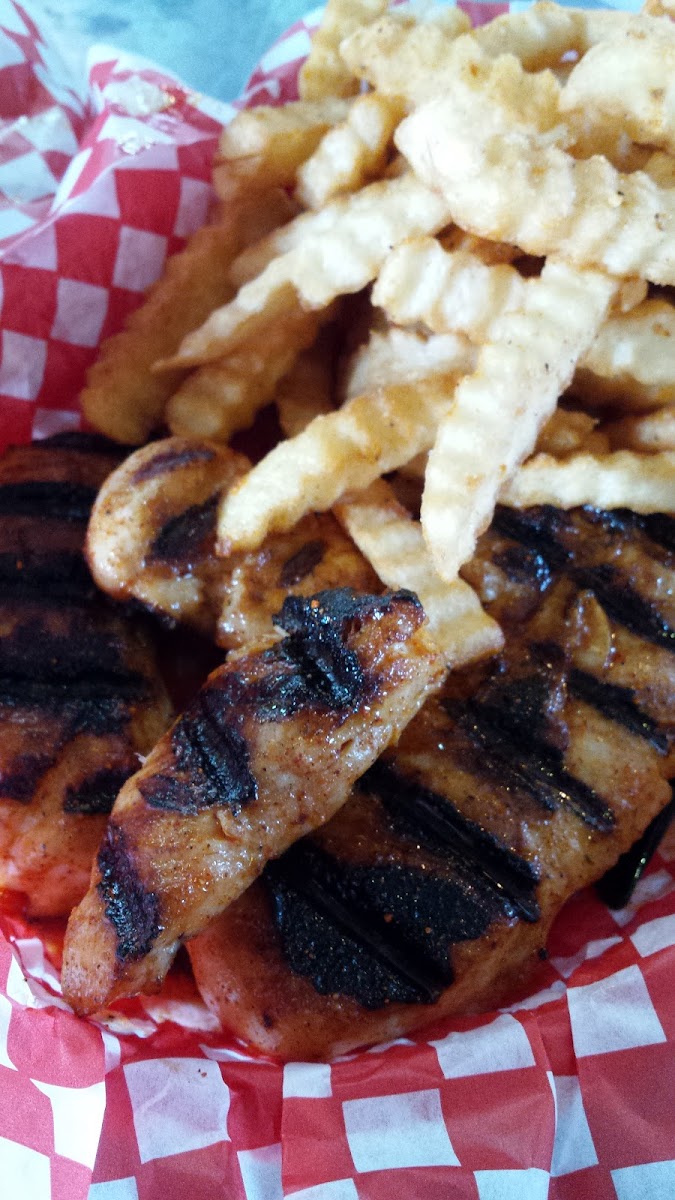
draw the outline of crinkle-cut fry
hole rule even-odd
[[[326,345],[327,339],[320,334],[316,342],[299,356],[292,368],[278,384],[274,397],[281,429],[285,437],[292,438],[303,431],[315,417],[329,413],[334,410],[334,378],[332,345]],[[324,332],[330,341],[330,332]]]
[[[234,433],[251,425],[258,411],[271,401],[278,383],[292,367],[298,354],[315,340],[318,318],[310,313],[300,315],[299,319],[281,324],[262,344],[254,343],[244,346],[235,354],[192,371],[169,401],[166,410],[166,423],[173,434],[187,437],[205,438],[226,443]]]
[[[428,376],[453,373],[460,369],[464,372],[472,370],[475,363],[475,352],[466,340],[452,333],[428,337],[416,330],[389,327],[385,330],[374,330],[365,344],[356,351],[349,364],[344,382],[344,393],[347,400],[399,382],[412,383]]]
[[[615,34],[621,34],[629,30],[648,30],[652,19],[639,14],[568,7],[545,0],[520,11],[502,15],[474,31],[474,36],[483,49],[493,57],[506,53],[516,55],[527,71],[537,71],[557,65],[564,56],[571,52],[582,56],[595,44]]]
[[[426,18],[404,9],[390,11],[378,20],[355,31],[340,47],[341,55],[355,76],[369,84],[382,94],[400,96],[411,106],[438,84],[438,79],[447,68],[448,58],[453,41],[470,30],[470,21],[459,8],[435,8]]]
[[[316,100],[328,96],[348,97],[359,92],[358,81],[340,55],[340,45],[343,39],[360,27],[376,19],[386,10],[388,0],[328,0],[320,26],[313,36],[311,50],[299,73],[298,88],[302,100]]]
[[[675,148],[675,40],[644,33],[637,37],[630,31],[591,47],[574,68],[561,94],[560,105],[562,113],[591,112],[595,124],[621,129],[637,142],[662,148],[672,153]]]
[[[477,369],[458,384],[452,409],[442,421],[428,461],[421,512],[422,527],[439,574],[450,581],[473,553],[477,537],[489,524],[500,489],[534,448],[539,431],[555,408],[557,399],[570,381],[578,358],[586,351],[609,308],[617,283],[599,271],[581,270],[549,258],[539,278],[529,280],[522,308],[496,318],[478,357]]]
[[[614,378],[626,373],[642,384],[669,387],[675,386],[675,306],[665,299],[649,298],[626,314],[610,316],[601,329],[584,360],[584,365],[596,375]]]
[[[361,489],[383,474],[394,469],[432,444],[441,418],[452,406],[456,384],[464,364],[458,361],[456,373],[381,388],[354,398],[333,413],[317,417],[301,434],[278,444],[247,476],[239,490],[225,501],[219,514],[218,537],[220,552],[227,553],[232,549],[257,548],[269,531],[290,529],[304,513],[329,509],[345,491]]]
[[[664,16],[670,19],[675,19],[675,0],[645,0],[641,10],[643,14],[659,17]]]
[[[372,290],[372,303],[384,310],[389,320],[403,326],[422,323],[434,333],[458,332],[477,342],[483,339],[495,316],[519,306],[525,294],[526,280],[517,269],[506,262],[486,263],[480,254],[467,249],[447,250],[434,238],[409,239],[394,249],[385,261]],[[622,308],[632,308],[646,296],[647,286],[642,280],[622,281],[615,300]]]
[[[356,97],[344,122],[327,132],[312,155],[298,169],[295,197],[308,209],[318,209],[337,196],[357,190],[383,171],[394,131],[403,115],[403,105],[399,99],[372,92]]]
[[[516,114],[529,116],[540,128],[550,128],[557,122],[560,86],[550,70],[527,76],[525,80],[517,58],[508,54],[494,60],[483,51],[473,35],[465,32],[459,10],[449,8],[447,19],[457,26],[450,32],[438,19],[410,27],[397,13],[391,13],[381,21],[357,33],[342,46],[342,53],[363,78],[383,94],[400,96],[409,108],[413,108],[444,92],[449,81],[466,74],[496,95]]]
[[[435,232],[448,224],[447,204],[437,192],[421,183],[411,174],[397,179],[372,184],[356,193],[334,201],[312,216],[312,230],[293,249],[271,261],[261,274],[243,286],[230,304],[215,310],[200,328],[196,329],[184,339],[177,353],[160,365],[164,368],[199,364],[221,357],[252,337],[265,336],[276,320],[304,309],[323,309],[339,296],[360,291],[376,276],[384,259],[391,248],[406,237]]]
[[[363,492],[347,494],[335,507],[334,512],[387,587],[406,588],[416,593],[426,613],[430,636],[452,669],[499,651],[503,644],[503,634],[497,622],[485,613],[473,588],[459,577],[450,584],[438,577],[424,540],[420,526],[399,503],[391,487],[382,480],[376,480]]]
[[[445,251],[436,239],[427,237],[406,241],[394,249],[385,261],[373,288],[372,301],[374,305],[382,307],[391,321],[401,325],[423,322],[432,332],[439,333],[453,331],[463,333],[474,341],[482,341],[495,315],[521,305],[527,283],[516,269],[506,264],[487,265],[476,255],[467,250]]]
[[[166,403],[183,378],[183,370],[160,376],[151,370],[155,360],[173,352],[186,332],[205,319],[210,311],[227,301],[234,294],[226,276],[230,263],[248,241],[257,240],[289,216],[289,201],[283,190],[273,189],[226,211],[218,223],[201,228],[191,237],[183,250],[168,259],[164,275],[150,290],[140,307],[131,315],[124,330],[103,343],[99,357],[90,370],[81,397],[82,410],[93,427],[115,440],[130,445],[143,443],[162,420]]]
[[[652,385],[641,383],[628,373],[622,373],[616,376],[607,376],[597,375],[579,365],[569,390],[569,395],[576,405],[588,409],[592,412],[609,408],[625,413],[642,413],[661,408],[675,402],[675,381],[669,385]]]
[[[562,457],[580,450],[592,435],[598,420],[583,412],[556,408],[540,432],[536,446],[537,451],[556,457]]]
[[[345,119],[349,109],[348,103],[336,97],[328,97],[318,101],[293,101],[280,106],[261,105],[241,110],[222,131],[214,165],[213,181],[216,191],[223,199],[230,200],[240,186],[253,190],[274,185],[289,187],[293,185],[297,169],[312,155],[327,131]]]
[[[603,431],[608,439],[609,446],[613,451],[630,450],[645,453],[653,453],[661,451],[675,451],[675,403],[655,412],[624,417],[603,425]]]
[[[655,283],[675,283],[675,191],[661,188],[646,173],[620,174],[602,156],[578,161],[550,141],[551,137],[524,121],[517,125],[510,121],[508,111],[493,95],[489,101],[466,75],[460,82],[454,80],[444,96],[426,103],[400,124],[394,139],[419,177],[446,197],[454,221],[473,233],[516,244],[531,255],[553,254],[581,266],[596,265],[616,275],[641,276]]]
[[[529,460],[503,488],[499,498],[500,502],[519,508],[548,504],[567,509],[586,504],[605,509],[628,508],[638,513],[675,512],[675,453],[667,451],[653,454],[642,454],[622,450],[607,455],[579,454],[561,461],[545,455],[538,455]]]

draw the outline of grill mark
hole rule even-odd
[[[655,544],[671,553],[675,553],[675,519],[664,513],[638,514],[626,509],[603,510],[584,505],[581,511],[586,519],[594,524],[600,524],[610,533],[634,536],[636,530],[641,531]]]
[[[412,593],[405,591],[378,596],[356,593],[350,588],[322,591],[311,598],[292,596],[285,599],[281,612],[275,615],[274,621],[290,634],[278,647],[284,657],[298,668],[309,698],[325,703],[335,710],[355,709],[365,693],[365,679],[356,653],[345,645],[346,628],[351,622],[379,613],[389,612],[395,603],[410,603],[422,614],[421,604]]]
[[[550,812],[562,807],[570,809],[588,826],[600,832],[610,832],[615,824],[614,814],[606,801],[564,767],[561,752],[554,747],[539,743],[529,744],[520,738],[517,729],[509,727],[508,714],[494,705],[487,705],[475,700],[467,703],[458,714],[452,705],[446,705],[451,716],[455,717],[481,753],[473,764],[474,770],[481,770],[504,786],[522,789]]]
[[[568,521],[565,513],[550,506],[543,506],[521,511],[498,505],[493,516],[492,529],[501,536],[525,545],[538,554],[551,569],[560,570],[568,563],[571,555],[559,538],[568,529]]]
[[[250,768],[250,757],[246,740],[235,723],[242,717],[237,713],[231,721],[229,706],[225,700],[226,692],[212,688],[204,688],[186,714],[174,727],[171,737],[171,745],[178,771],[185,772],[186,778],[182,779],[161,774],[142,781],[139,791],[152,807],[193,815],[209,807],[226,806],[236,815],[248,804],[257,799],[257,784]]]
[[[526,583],[534,584],[542,594],[551,584],[553,577],[552,571],[548,563],[542,554],[528,547],[520,545],[513,545],[495,554],[494,559],[495,565],[501,569],[512,582],[521,584]]]
[[[393,927],[377,921],[375,915],[349,906],[327,881],[325,870],[322,879],[317,878],[308,855],[294,849],[266,868],[265,879],[275,901],[275,920],[281,937],[284,954],[293,973],[308,976],[320,994],[342,993],[353,997],[366,1008],[375,1009],[393,1001],[432,1004],[453,980],[450,964],[444,972],[423,957],[414,945],[406,944]],[[340,870],[341,865],[331,858],[321,865]],[[347,940],[347,953],[340,954],[342,939]]]
[[[0,793],[4,799],[10,799],[28,805],[32,800],[36,789],[40,781],[52,765],[54,760],[54,754],[43,755],[27,753],[17,755],[12,759],[8,769],[1,774],[0,781]]]
[[[656,543],[671,553],[675,553],[675,521],[672,517],[665,514],[649,514],[642,517],[641,521],[647,535]]]
[[[31,443],[31,448],[42,450],[64,449],[69,450],[76,450],[86,454],[122,457],[125,451],[134,448],[113,441],[102,434],[86,433],[79,431],[63,431],[43,439],[39,439]]]
[[[0,706],[16,710],[28,710],[34,714],[39,713],[62,720],[64,740],[69,740],[82,732],[102,736],[121,732],[131,719],[135,706],[147,696],[146,681],[131,672],[125,681],[116,676],[107,677],[101,673],[91,677],[84,676],[67,682],[6,677],[0,679]]]
[[[639,594],[614,568],[607,564],[591,567],[576,567],[569,573],[579,588],[592,591],[610,618],[644,640],[675,653],[675,632],[655,606]]]
[[[152,543],[148,555],[148,562],[160,562],[189,569],[195,566],[194,560],[203,558],[214,538],[219,495],[216,494],[201,505],[194,505],[173,517],[163,525]]]
[[[662,755],[668,752],[668,738],[659,728],[657,722],[647,714],[635,703],[633,690],[600,681],[590,674],[577,669],[571,669],[568,679],[568,685],[571,691],[577,698],[594,707],[605,717],[621,725],[632,733],[645,739]]]
[[[155,893],[146,889],[137,872],[123,830],[110,821],[97,860],[101,878],[97,888],[104,905],[106,916],[114,928],[117,938],[116,956],[119,962],[135,961],[148,954],[161,930],[159,898]]]
[[[117,795],[126,781],[133,773],[133,768],[104,768],[85,779],[77,786],[69,785],[66,791],[63,806],[63,812],[93,815],[110,813]]]
[[[83,676],[105,674],[119,679],[122,684],[130,678],[130,672],[124,660],[124,645],[117,635],[103,630],[82,628],[80,614],[67,622],[65,633],[54,633],[38,620],[30,620],[18,625],[0,640],[0,677],[71,681]]]
[[[289,588],[297,585],[318,567],[324,558],[327,547],[325,541],[321,539],[315,539],[307,542],[283,564],[279,576],[279,586],[283,588]]]
[[[60,607],[71,604],[82,604],[90,601],[97,592],[81,553],[55,553],[33,554],[27,559],[13,553],[0,553],[0,601],[42,603],[46,607]]]
[[[366,683],[357,654],[345,644],[351,622],[376,612],[388,612],[395,603],[411,602],[421,617],[421,604],[408,592],[378,596],[362,595],[349,589],[338,589],[307,598],[288,597],[274,622],[289,631],[289,636],[253,659],[254,671],[264,670],[251,678],[246,676],[247,665],[244,660],[239,671],[224,671],[215,676],[173,728],[171,742],[178,767],[186,772],[185,780],[162,773],[143,780],[138,787],[150,806],[193,815],[207,807],[226,804],[235,814],[257,797],[257,786],[249,764],[249,752],[243,728],[247,719],[261,723],[282,721],[305,709],[323,706],[337,713],[354,711],[366,694]]]
[[[23,482],[2,484],[0,488],[0,517],[35,517],[44,520],[59,520],[76,523],[87,523],[98,489],[83,484],[53,481],[28,480]]]
[[[194,445],[185,447],[181,449],[170,448],[155,456],[148,462],[144,464],[135,471],[130,481],[132,485],[148,481],[164,474],[168,474],[176,470],[199,462],[204,463],[212,462],[215,457],[215,451],[207,448]]]
[[[430,834],[433,846],[440,846],[442,852],[450,855],[456,864],[474,873],[494,894],[507,916],[518,916],[529,922],[536,922],[541,916],[535,893],[540,876],[534,866],[503,843],[494,835],[466,817],[453,805],[449,798],[407,779],[390,766],[380,761],[373,766],[359,782],[360,789],[379,797],[386,809],[422,840],[429,841]]]
[[[621,909],[627,905],[636,886],[657,849],[671,822],[675,816],[675,796],[662,811],[654,818],[641,837],[596,884],[596,888],[601,898],[610,908]]]

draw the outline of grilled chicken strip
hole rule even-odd
[[[0,459],[0,889],[23,892],[30,915],[52,916],[68,913],[86,892],[94,857],[116,794],[172,719],[171,705],[159,677],[153,648],[139,620],[130,621],[96,591],[82,554],[87,521],[99,485],[119,461],[119,451],[104,439],[67,433],[32,445],[12,448]]]
[[[345,801],[353,784],[396,737],[443,678],[443,663],[426,638],[422,606],[410,592],[370,596],[346,588],[286,600],[276,620],[287,636],[259,650],[240,654],[211,675],[193,703],[145,761],[144,767],[124,786],[116,802],[85,899],[72,914],[67,931],[63,972],[64,993],[77,1012],[93,1012],[116,998],[159,986],[181,942],[199,932],[258,876],[267,861],[278,856],[299,837],[326,821]]]
[[[245,456],[209,442],[172,437],[137,450],[106,480],[93,510],[87,540],[89,564],[99,586],[117,599],[135,598],[149,609],[212,637],[226,650],[255,645],[272,632],[272,618],[289,594],[306,596],[346,584],[366,593],[380,588],[378,577],[331,514],[309,514],[289,533],[271,535],[258,551],[219,558],[215,552],[217,510],[221,497],[250,466]]]
[[[442,694],[431,699],[392,748],[356,786],[348,803],[327,826],[295,846],[188,947],[200,992],[224,1025],[262,1050],[289,1059],[327,1058],[362,1044],[390,1039],[446,1015],[492,1009],[523,982],[544,953],[551,922],[569,895],[601,877],[670,801],[675,733],[675,522],[669,517],[639,517],[626,513],[544,508],[518,513],[499,508],[468,569],[469,579],[506,632],[506,647],[497,660],[450,674]]]

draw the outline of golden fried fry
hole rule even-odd
[[[329,413],[334,410],[334,356],[330,331],[325,330],[311,347],[299,355],[293,367],[279,383],[274,396],[281,428],[285,437],[292,438],[303,431],[315,417]]]
[[[456,373],[459,368],[464,372],[472,370],[475,364],[475,352],[466,339],[450,334],[427,337],[415,330],[392,327],[385,330],[373,330],[368,340],[353,356],[348,366],[344,382],[344,390],[347,400],[379,388],[391,386],[399,382],[414,383],[430,376]]]
[[[440,419],[452,406],[455,386],[465,363],[460,359],[455,373],[380,388],[349,400],[341,409],[312,421],[300,435],[278,444],[242,481],[242,486],[228,497],[219,514],[218,537],[221,550],[257,547],[269,531],[290,529],[305,512],[328,510],[346,490],[358,490],[432,445]]]
[[[538,452],[560,458],[575,452],[586,446],[597,424],[597,420],[585,413],[557,408],[542,429],[537,440],[536,448]]]
[[[314,102],[298,101],[275,107],[262,105],[241,110],[222,131],[213,172],[214,186],[221,198],[229,202],[243,191],[255,191],[276,185],[290,188],[294,184],[296,171],[313,153],[327,131],[347,117],[348,103],[340,99],[328,97]]]
[[[499,501],[519,508],[542,504],[549,504],[564,508],[587,504],[602,508],[627,507],[636,512],[671,512],[675,510],[675,453],[666,451],[648,455],[623,450],[603,456],[588,454],[575,455],[561,462],[546,455],[538,455],[522,466],[512,480],[502,490]]]
[[[305,309],[323,309],[338,296],[359,291],[373,279],[390,249],[406,237],[437,231],[449,222],[445,200],[410,174],[397,179],[375,183],[352,195],[336,200],[311,217],[311,231],[291,250],[270,262],[261,275],[246,284],[230,304],[216,309],[202,325],[184,339],[177,353],[164,361],[163,366],[172,368],[203,363],[219,358],[251,338],[265,336],[276,321]]]
[[[579,265],[597,265],[617,275],[639,275],[654,282],[675,282],[675,192],[661,188],[645,173],[620,174],[601,156],[578,162],[550,141],[557,131],[543,132],[531,119],[513,120],[513,111],[468,74],[452,79],[443,98],[431,100],[402,122],[394,139],[418,175],[430,186],[440,188],[449,203],[453,219],[470,232],[516,244],[531,255],[555,254]]]
[[[460,8],[448,7],[430,10],[427,19],[406,9],[391,11],[377,21],[358,29],[341,44],[341,55],[356,78],[368,82],[382,94],[400,96],[411,106],[428,95],[437,86],[447,66],[450,49],[455,38],[470,31],[470,22]]]
[[[406,588],[415,592],[422,603],[429,623],[429,633],[450,667],[456,667],[498,651],[503,644],[503,635],[497,623],[485,613],[473,589],[460,578],[449,584],[443,581],[436,572],[425,544],[419,522],[413,520],[397,500],[391,488],[382,480],[377,480],[364,491],[346,496],[335,507],[335,512],[360,550],[370,562],[384,584],[392,588]]]
[[[474,35],[482,48],[493,57],[506,53],[515,55],[527,70],[533,72],[558,65],[563,57],[570,54],[583,55],[594,45],[615,34],[646,32],[653,23],[646,16],[620,12],[568,7],[544,0],[525,9],[500,16],[488,24],[475,29]]]
[[[238,206],[225,214],[218,224],[202,228],[191,238],[183,251],[169,259],[162,279],[151,289],[142,305],[130,318],[124,331],[104,342],[98,359],[91,369],[81,399],[82,409],[89,422],[107,436],[126,444],[141,444],[161,422],[167,401],[183,377],[181,370],[162,375],[154,374],[151,369],[155,360],[173,352],[186,332],[204,319],[213,308],[227,301],[233,292],[227,278],[228,265],[247,241],[256,239],[288,217],[288,200],[284,193],[276,189]]]
[[[575,379],[573,393],[585,396],[588,403],[600,406],[608,404],[643,410],[675,402],[675,308],[668,301],[654,298],[647,300],[628,313],[610,317],[600,330]]]
[[[660,147],[672,153],[675,148],[675,38],[663,38],[660,31],[633,31],[629,30],[590,48],[573,70],[561,95],[560,107],[563,113],[593,113],[592,122],[604,128],[615,128],[637,142]]]
[[[298,82],[300,95],[303,100],[317,100],[329,95],[343,97],[356,94],[359,90],[357,81],[339,54],[340,42],[354,30],[377,18],[387,8],[387,0],[328,0],[321,25],[314,35],[310,54],[301,69]]]
[[[402,325],[422,322],[433,332],[460,332],[477,342],[484,336],[496,314],[518,306],[522,303],[526,283],[517,270],[507,264],[487,265],[476,255],[466,250],[445,251],[434,237],[408,240],[394,250],[385,261],[373,289],[372,298],[374,304],[382,307],[391,321]]]
[[[383,171],[394,131],[404,113],[402,103],[395,97],[388,97],[375,93],[367,93],[354,100],[344,122],[327,132],[312,156],[298,169],[296,197],[307,208],[318,209],[339,195],[357,190]]]
[[[479,354],[476,370],[457,387],[454,406],[439,427],[437,439],[429,456],[421,512],[423,530],[439,573],[446,580],[454,579],[460,566],[472,555],[477,537],[490,521],[499,490],[534,447],[539,430],[555,408],[557,398],[569,382],[579,357],[586,351],[610,305],[617,284],[600,272],[584,271],[548,259],[540,278],[529,281],[522,309],[497,317]]]
[[[312,313],[300,315],[299,319],[281,324],[263,343],[246,346],[223,360],[208,364],[192,372],[168,402],[166,413],[167,424],[172,433],[185,437],[206,438],[225,443],[236,432],[249,426],[260,409],[271,400],[278,382],[291,369],[298,354],[315,340],[318,318]]]
[[[642,415],[628,416],[606,424],[603,429],[612,450],[630,450],[646,453],[653,453],[661,451],[675,451],[675,405],[670,405],[655,412]]]

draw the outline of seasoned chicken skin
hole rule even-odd
[[[402,736],[356,786],[348,803],[325,827],[296,845],[188,947],[199,989],[224,1026],[269,1053],[292,1059],[326,1058],[366,1043],[390,1039],[446,1015],[494,1008],[527,978],[543,953],[552,921],[569,895],[603,875],[670,800],[673,765],[675,673],[675,523],[671,518],[582,510],[567,513],[544,508],[518,513],[499,508],[467,572],[488,610],[503,623],[507,645],[497,660],[450,674],[442,693],[430,699]]]
[[[397,736],[443,678],[443,664],[425,635],[423,610],[414,595],[404,592],[372,597],[346,588],[320,593],[312,598],[288,597],[276,619],[287,636],[256,651],[242,652],[211,675],[193,703],[119,793],[100,851],[88,894],[71,916],[66,939],[63,973],[64,994],[78,1012],[93,1012],[116,998],[158,987],[181,942],[199,932],[258,876],[267,861],[277,857],[297,839],[330,818],[345,801],[354,783]]]
[[[94,578],[101,588],[117,599],[135,598],[149,609],[212,637],[226,650],[255,645],[272,632],[272,619],[288,595],[307,595],[345,585],[367,592],[380,588],[376,575],[331,514],[309,514],[290,533],[270,535],[258,551],[218,557],[215,552],[217,508],[222,497],[250,465],[245,456],[207,441],[173,437],[150,444],[135,452],[107,479],[94,506],[87,539],[88,558]]]
[[[93,859],[117,792],[172,719],[172,708],[158,674],[153,645],[138,619],[130,620],[95,589],[82,554],[88,516],[99,485],[119,460],[118,451],[103,439],[73,433],[8,450],[0,461],[0,889],[22,893],[30,915],[66,915],[86,891]]]

